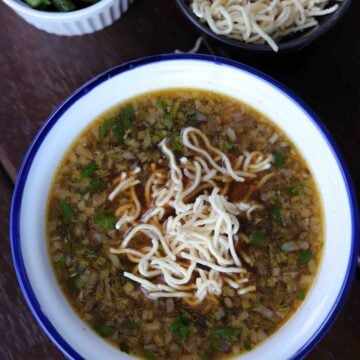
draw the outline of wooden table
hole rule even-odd
[[[8,232],[10,199],[16,174],[30,141],[46,118],[64,98],[83,83],[104,70],[128,60],[157,53],[172,52],[176,49],[188,50],[192,47],[198,35],[182,16],[172,0],[137,0],[123,18],[108,29],[92,35],[68,38],[45,34],[26,24],[1,2],[0,7],[0,115],[0,228],[2,236],[0,251],[0,359],[64,359],[63,355],[44,334],[28,310],[19,288],[12,265]],[[322,119],[336,140],[349,167],[358,195],[360,191],[360,38],[359,30],[360,1],[354,1],[343,22],[319,41],[299,53],[280,56],[266,56],[250,57],[244,54],[230,54],[213,43],[209,43],[215,54],[234,58],[265,71],[297,93]],[[360,277],[358,272],[347,300],[336,322],[316,348],[308,355],[308,359],[360,359]],[[200,49],[204,52],[210,51],[204,46]]]

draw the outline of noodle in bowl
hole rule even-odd
[[[351,187],[342,164],[328,137],[315,117],[300,102],[272,80],[254,70],[230,61],[206,56],[182,55],[167,55],[136,61],[116,68],[96,78],[74,94],[51,116],[34,141],[24,161],[15,190],[11,218],[11,238],[16,271],[28,304],[41,325],[56,344],[69,358],[108,359],[130,358],[100,338],[82,322],[65,299],[57,282],[46,252],[45,225],[47,199],[54,174],[62,157],[78,134],[99,114],[123,100],[146,92],[172,88],[196,88],[220,93],[237,99],[261,111],[285,132],[304,157],[318,185],[324,211],[325,241],[322,260],[313,286],[303,304],[284,326],[270,338],[242,357],[246,359],[288,358],[305,355],[315,344],[327,329],[338,310],[348,289],[355,265],[357,216]],[[168,140],[160,141],[159,150],[168,161],[169,169],[158,171],[148,179],[150,192],[144,192],[144,198],[152,198],[150,209],[140,218],[134,190],[141,168],[123,172],[108,194],[107,202],[115,202],[126,193],[132,198],[132,208],[126,213],[119,209],[116,228],[121,229],[130,219],[133,225],[121,244],[110,249],[115,254],[130,254],[139,270],[139,274],[123,274],[143,286],[152,298],[159,298],[170,293],[192,303],[201,302],[207,294],[215,295],[221,290],[222,282],[232,282],[240,296],[254,290],[247,283],[247,274],[243,264],[245,257],[239,258],[231,246],[231,235],[237,231],[236,215],[240,212],[250,220],[258,210],[258,203],[232,203],[216,188],[206,195],[190,201],[185,201],[187,195],[216,175],[217,181],[230,178],[240,183],[258,176],[259,187],[269,180],[262,174],[271,168],[274,158],[265,152],[245,153],[235,165],[227,160],[226,154],[217,147],[197,128],[187,126],[181,132],[183,144],[193,156],[175,160]],[[185,241],[188,235],[186,218],[191,218],[194,222],[217,223],[220,236],[209,247],[204,245],[210,230],[205,227],[199,236],[205,240],[196,244],[199,256],[195,259],[187,255],[195,245]],[[176,266],[170,261],[176,253],[187,259],[177,268],[184,280],[196,261],[209,269],[198,274],[203,286],[185,289],[171,274]],[[138,254],[132,246],[133,239],[139,231],[150,235],[155,241]],[[160,233],[152,220],[163,217],[165,203],[171,203],[176,212],[166,220],[166,233]],[[151,263],[138,261],[155,254],[160,249],[168,255],[166,263],[163,256],[153,257]],[[152,282],[153,274],[167,281],[161,284]],[[226,247],[221,240],[226,231],[230,246]],[[336,265],[337,277],[332,277],[331,270]],[[209,258],[218,260],[209,263]],[[191,188],[187,187],[191,178]]]
[[[191,21],[201,29],[219,40],[223,39],[227,43],[236,46],[237,42],[244,45],[249,44],[244,48],[263,49],[267,47],[258,47],[267,44],[271,50],[277,52],[281,49],[289,48],[310,42],[313,37],[314,39],[337,21],[349,6],[351,1],[335,0],[258,0],[254,1],[244,0],[194,0],[188,1],[178,0],[179,5]]]

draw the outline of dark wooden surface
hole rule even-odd
[[[53,36],[39,31],[25,23],[1,2],[0,7],[0,190],[0,232],[2,236],[0,246],[0,359],[64,359],[62,355],[44,334],[30,313],[21,294],[12,265],[8,232],[8,223],[12,184],[25,152],[32,138],[47,117],[63,99],[84,82],[110,67],[135,58],[158,53],[172,52],[176,49],[189,50],[193,45],[198,35],[182,16],[172,0],[137,0],[122,19],[109,28],[93,35],[69,38]],[[210,46],[217,55],[227,56],[246,63],[266,72],[298,94],[322,119],[339,145],[348,165],[358,194],[360,190],[360,36],[359,30],[360,1],[355,0],[344,20],[335,29],[311,46],[295,54],[251,57],[247,54],[233,53],[210,41]],[[322,340],[309,355],[307,359],[360,359],[360,277],[357,273],[350,293],[336,322]],[[204,45],[201,51],[209,52]]]

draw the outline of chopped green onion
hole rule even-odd
[[[105,121],[103,125],[99,129],[99,139],[102,140],[107,134],[112,127],[112,135],[117,142],[121,142],[125,134],[126,130],[135,131],[135,113],[133,108],[131,105],[127,105],[121,112],[119,116],[120,120],[115,118],[111,118]]]
[[[223,148],[226,150],[230,150],[234,148],[235,144],[233,142],[226,140],[225,140],[223,144]]]
[[[95,179],[91,179],[89,184],[90,188],[90,191],[93,193],[97,191],[97,189],[98,191],[101,185],[101,181],[97,178],[93,178]]]
[[[65,268],[66,264],[64,258],[62,257],[60,258],[56,261],[54,263],[55,268],[60,270],[61,269]]]
[[[104,138],[107,134],[110,128],[115,124],[116,120],[115,118],[110,118],[106,120],[105,120],[103,124],[99,127],[98,132],[98,136],[100,140],[103,140]]]
[[[115,216],[106,214],[104,212],[100,212],[96,214],[95,219],[95,224],[99,226],[105,230],[110,230],[114,228],[116,221],[117,220]]]
[[[95,161],[92,161],[86,165],[82,170],[80,174],[80,179],[82,179],[86,178],[90,176],[94,173],[96,169],[96,165]]]
[[[68,285],[69,290],[74,293],[77,294],[84,288],[86,284],[84,280],[77,276],[75,276],[69,278],[67,283]]]
[[[69,223],[71,219],[73,214],[73,210],[71,206],[67,201],[63,200],[61,200],[60,203],[60,207],[62,215],[63,223],[67,224]]]
[[[286,162],[286,158],[284,154],[278,151],[276,151],[273,153],[274,159],[274,166],[279,169],[280,168],[284,167],[284,166]]]
[[[298,183],[297,183],[293,185],[288,188],[288,193],[290,197],[291,195],[291,197],[299,195],[301,189],[301,185]]]
[[[240,334],[240,329],[235,328],[228,326],[217,326],[219,327],[215,327],[212,329],[212,333],[216,336],[228,339],[239,336]]]
[[[250,342],[246,342],[244,345],[245,350],[250,351],[254,348],[253,347],[251,343]]]
[[[139,328],[140,325],[138,323],[131,321],[127,321],[122,324],[122,328],[126,331],[131,331],[135,329]]]
[[[181,151],[183,150],[183,146],[182,137],[178,134],[173,134],[171,139],[170,144],[173,150]]]
[[[156,99],[156,106],[160,109],[164,111],[165,111],[167,107],[167,103],[166,101],[162,99],[158,99],[157,101]]]
[[[104,324],[98,324],[94,326],[94,330],[102,337],[107,337],[111,336],[114,332],[114,328],[111,327]]]
[[[165,116],[164,121],[165,124],[169,129],[173,127],[174,121],[174,119],[172,115],[170,114],[169,114]]]
[[[304,300],[305,298],[305,291],[304,289],[300,289],[297,293],[297,298],[300,300]]]
[[[284,223],[282,221],[281,210],[282,207],[280,201],[276,201],[274,208],[272,210],[272,219],[276,224],[281,225]]]
[[[129,105],[125,107],[121,113],[121,118],[123,127],[127,130],[130,129],[131,131],[135,131],[135,113],[133,107],[130,105]]]
[[[155,354],[148,350],[144,349],[143,351],[143,355],[146,360],[157,360],[157,356]]]
[[[121,142],[123,140],[125,133],[125,132],[124,128],[119,124],[112,129],[112,134],[114,138],[115,138],[117,142]]]
[[[265,237],[263,232],[261,230],[257,229],[251,235],[249,241],[250,239],[250,244],[254,245],[255,246],[261,246],[263,244],[264,240]]]
[[[301,252],[298,258],[298,264],[300,265],[304,265],[308,262],[313,258],[313,254],[308,250],[305,250]]]
[[[175,320],[171,325],[171,329],[178,339],[179,340],[183,342],[187,340],[189,335],[189,327],[187,321],[184,317],[185,316],[178,315]]]

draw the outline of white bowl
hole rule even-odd
[[[101,0],[94,4],[82,9],[69,12],[52,12],[33,9],[21,0],[3,0],[5,4],[12,8],[15,12],[27,22],[39,29],[53,34],[69,36],[89,34],[101,30],[110,25],[116,20],[120,18],[127,10],[133,0]]]
[[[34,140],[25,158],[17,180],[13,199],[11,215],[11,240],[15,267],[22,290],[31,310],[45,331],[54,342],[68,357],[76,359],[125,359],[131,357],[121,353],[98,336],[79,318],[65,299],[53,273],[47,252],[45,238],[45,210],[51,182],[59,162],[74,139],[96,116],[121,101],[135,95],[153,90],[178,87],[208,89],[232,96],[256,108],[276,123],[288,136],[298,148],[309,165],[319,189],[324,208],[326,237],[323,257],[314,285],[303,304],[292,318],[275,334],[252,351],[243,355],[243,359],[285,359],[302,357],[319,341],[334,319],[349,289],[356,262],[358,217],[356,202],[349,178],[339,154],[327,132],[313,113],[298,99],[286,89],[267,76],[251,68],[228,60],[202,55],[162,55],[134,61],[117,67],[95,78],[74,93],[51,115]]]

